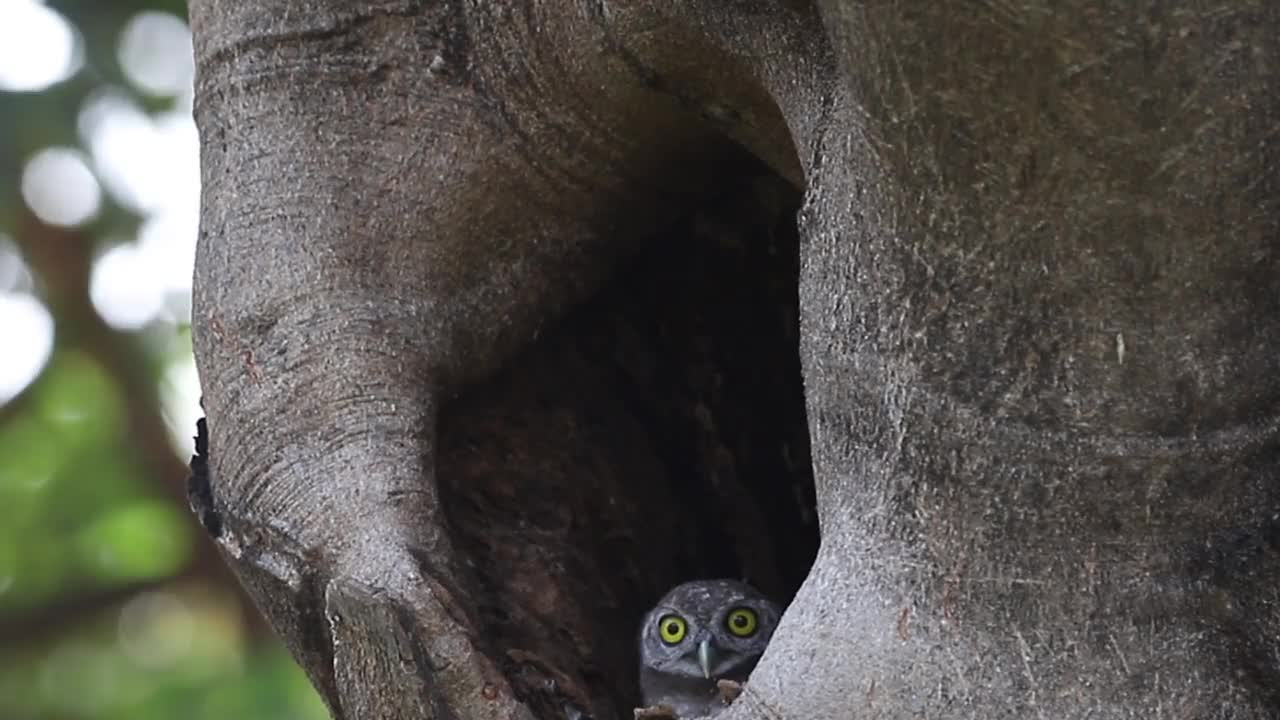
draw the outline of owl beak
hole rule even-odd
[[[699,642],[697,649],[697,659],[706,679],[711,679],[711,670],[715,661],[715,651],[711,643],[710,638],[705,638]]]

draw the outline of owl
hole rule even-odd
[[[766,648],[782,612],[781,607],[747,584],[731,580],[699,580],[678,585],[667,593],[645,617],[639,636],[640,684],[644,703],[649,706],[667,705],[682,719],[713,715],[725,708],[717,684],[718,680],[745,681]]]

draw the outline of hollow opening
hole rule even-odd
[[[621,264],[606,288],[545,332],[497,377],[457,399],[443,413],[437,465],[444,507],[470,589],[477,640],[498,662],[517,694],[541,717],[572,717],[575,709],[597,719],[629,717],[638,697],[637,636],[641,617],[671,586],[691,579],[724,577],[745,579],[780,602],[789,602],[812,565],[819,541],[799,357],[797,189],[760,164],[745,159],[732,167],[696,210],[644,244],[645,251]]]

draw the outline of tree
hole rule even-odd
[[[639,610],[682,571],[743,567],[781,588],[808,569],[769,651],[727,717],[1130,717],[1142,714],[1263,719],[1280,711],[1280,496],[1277,486],[1280,312],[1275,133],[1280,14],[1266,3],[960,5],[924,2],[438,3],[193,1],[205,197],[192,320],[209,424],[209,471],[194,493],[206,525],[338,717],[622,717],[634,682],[626,659]],[[814,549],[805,516],[807,473],[783,462],[772,480],[739,471],[759,448],[797,447],[807,424],[821,541],[810,569],[795,566]],[[734,322],[707,308],[737,263],[743,296],[797,297],[795,314],[768,297]],[[795,251],[773,226],[803,192]],[[799,371],[787,376],[787,355],[798,346]],[[743,259],[772,246],[779,261]],[[706,246],[753,248],[722,257]]]

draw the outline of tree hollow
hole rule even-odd
[[[798,190],[747,158],[728,166],[722,184],[692,212],[622,263],[605,289],[544,331],[496,377],[463,393],[444,408],[440,424],[438,475],[444,507],[479,626],[477,642],[499,662],[518,695],[541,717],[562,717],[568,703],[598,719],[628,716],[637,699],[636,637],[641,616],[672,584],[703,577],[743,577],[780,602],[788,602],[807,574],[817,550],[818,531],[798,346]]]

